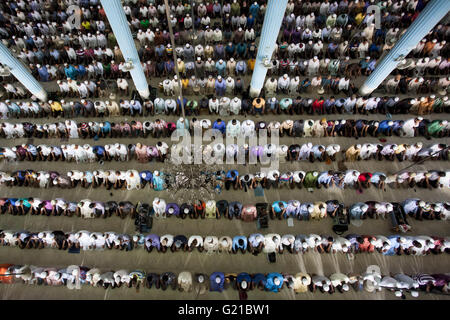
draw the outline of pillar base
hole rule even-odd
[[[364,84],[360,87],[359,92],[359,94],[362,96],[366,96],[371,94],[375,89],[376,88],[371,88],[369,87],[365,84]]]
[[[149,89],[144,89],[146,90],[138,90],[139,93],[141,97],[145,99],[149,98],[150,94],[150,93]]]
[[[47,93],[43,88],[42,90],[36,93],[33,93],[33,95],[37,97],[37,98],[43,102],[46,102],[47,100]]]
[[[259,96],[261,91],[261,89],[259,89],[251,87],[250,90],[250,92],[249,93],[252,98],[255,98]]]

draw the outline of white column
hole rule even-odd
[[[41,85],[32,75],[28,69],[17,59],[13,56],[7,47],[0,42],[0,62],[9,68],[11,72],[24,86],[28,90],[41,101],[47,101],[47,93]]]
[[[260,92],[264,85],[265,78],[267,73],[267,68],[264,66],[263,61],[271,62],[271,59],[279,32],[284,16],[285,11],[287,6],[288,0],[269,0],[267,6],[260,38],[258,46],[258,51],[252,76],[250,88],[250,95],[254,97],[259,96]]]
[[[402,60],[401,58],[406,56],[430,31],[450,10],[450,0],[431,0],[424,9],[414,21],[387,55],[376,65],[375,69],[366,80],[359,90],[359,93],[364,96],[371,93],[383,82]]]
[[[126,62],[126,61],[131,60],[134,66],[130,73],[136,88],[140,95],[144,98],[148,98],[150,94],[147,81],[141,64],[131,32],[120,0],[100,0],[107,16],[110,25]]]

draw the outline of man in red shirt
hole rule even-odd
[[[323,110],[324,101],[323,97],[319,97],[321,98],[315,100],[312,105],[312,108],[313,114],[317,111],[315,110],[319,110],[319,114],[321,115],[324,114],[324,108]]]

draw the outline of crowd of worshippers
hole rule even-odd
[[[134,204],[126,200],[118,202],[112,200],[104,202],[85,199],[78,201],[69,201],[59,198],[52,200],[44,200],[37,198],[0,198],[0,206],[1,214],[24,215],[66,216],[70,217],[75,216],[87,219],[117,216],[123,219],[129,217],[134,220],[137,227],[148,217],[163,218],[175,217],[182,219],[203,219],[207,218],[220,219],[239,219],[245,221],[254,221],[260,217],[268,216],[272,219],[284,219],[293,218],[306,221],[346,216],[350,219],[386,219],[391,218],[395,231],[402,231],[411,229],[407,221],[408,217],[418,220],[448,220],[450,216],[450,202],[427,202],[413,197],[400,202],[380,202],[376,201],[358,202],[348,205],[336,200],[309,202],[301,202],[297,200],[281,201],[275,201],[271,203],[261,202],[254,204],[245,204],[238,201],[216,200],[202,200],[188,201],[178,205],[175,201],[167,203],[164,199],[155,198],[151,204]]]
[[[326,98],[321,96],[315,99],[298,97],[294,98],[287,97],[278,99],[274,97],[265,99],[261,97],[253,99],[234,97],[204,97],[198,100],[194,99],[180,98],[176,99],[159,97],[152,100],[143,100],[138,97],[134,100],[122,99],[116,100],[115,94],[111,93],[110,100],[97,100],[83,99],[79,101],[70,101],[62,99],[58,101],[51,100],[47,102],[29,101],[15,101],[7,100],[0,102],[0,115],[1,119],[27,117],[41,118],[46,117],[112,117],[129,115],[134,117],[164,114],[169,115],[180,115],[183,107],[187,115],[214,114],[241,115],[286,114],[310,114],[359,114],[363,115],[374,114],[415,114],[422,115],[434,113],[450,113],[450,103],[448,96],[442,97],[431,96],[411,99],[388,96],[367,98],[354,95],[346,98],[337,98],[333,96]]]
[[[140,162],[146,162],[155,161],[164,162],[168,154],[168,145],[164,142],[159,142],[155,145],[146,145],[139,143],[127,145],[118,143],[103,145],[96,145],[92,146],[88,144],[80,145],[74,144],[70,144],[58,146],[51,146],[44,144],[37,145],[29,144],[18,145],[12,148],[6,147],[0,147],[0,158],[9,161],[61,161],[81,163],[87,162],[112,161],[129,161],[135,159]]]
[[[351,169],[344,171],[329,170],[325,171],[293,171],[281,172],[277,170],[271,170],[267,172],[244,173],[240,175],[238,171],[233,169],[228,171],[222,170],[213,172],[207,171],[201,171],[198,175],[204,175],[205,184],[220,194],[222,190],[242,190],[246,191],[258,188],[271,189],[306,189],[311,192],[315,189],[325,188],[354,189],[361,193],[365,189],[372,187],[386,191],[386,186],[396,189],[412,188],[431,189],[450,188],[450,171],[433,170],[425,171],[404,171],[400,173],[388,174],[381,172],[361,172]],[[162,171],[138,171],[133,169],[125,170],[105,170],[83,171],[73,170],[60,173],[56,171],[37,171],[30,169],[7,172],[0,171],[0,184],[9,187],[58,188],[94,188],[103,187],[109,190],[114,189],[139,190],[147,187],[155,191],[170,190],[176,187],[178,183],[189,181],[185,173],[167,174]],[[186,189],[195,187],[186,185]]]
[[[214,272],[209,275],[202,273],[192,273],[188,271],[182,271],[178,275],[172,272],[155,273],[142,270],[131,270],[123,269],[115,271],[90,268],[86,266],[72,265],[63,268],[57,267],[42,267],[31,265],[19,265],[9,264],[2,283],[22,283],[34,285],[55,286],[65,286],[69,289],[81,289],[83,285],[109,289],[124,287],[135,288],[139,292],[141,288],[166,290],[170,289],[182,292],[191,292],[201,296],[209,292],[223,292],[231,289],[239,292],[239,299],[244,300],[248,298],[247,293],[253,290],[258,290],[271,292],[290,291],[296,294],[313,293],[318,292],[331,294],[349,292],[350,288],[355,292],[363,292],[376,293],[384,290],[394,293],[396,297],[405,299],[407,292],[411,297],[418,298],[419,292],[428,293],[448,293],[449,289],[450,275],[443,273],[430,274],[420,273],[409,275],[403,273],[383,275],[377,265],[370,266],[361,274],[354,272],[346,274],[338,272],[326,276],[322,274],[310,274],[303,272],[292,274],[275,272],[267,273],[226,273],[218,271]]]
[[[366,235],[350,234],[344,237],[340,236],[309,234],[301,234],[297,235],[289,234],[282,235],[274,233],[266,234],[255,233],[248,236],[243,235],[229,236],[206,236],[194,235],[190,236],[166,234],[160,236],[156,234],[137,234],[133,235],[110,232],[92,232],[85,230],[72,232],[54,231],[33,232],[24,230],[0,230],[0,242],[1,246],[18,247],[22,249],[34,249],[53,248],[70,252],[77,249],[102,251],[108,249],[131,251],[137,249],[144,249],[148,252],[156,251],[160,253],[173,252],[191,252],[195,250],[202,253],[251,253],[256,256],[261,253],[278,253],[304,254],[310,251],[321,253],[346,253],[353,254],[377,252],[384,255],[409,255],[422,256],[433,254],[450,253],[450,238],[434,237],[423,235],[419,236],[379,235]]]
[[[383,12],[380,29],[375,29],[375,13],[365,13],[367,8],[351,2],[351,9],[348,3],[327,2],[318,7],[313,3],[306,2],[306,8],[301,2],[289,4],[268,76],[288,74],[292,76],[305,75],[312,77],[319,72],[331,74],[322,86],[327,90],[338,71],[347,78],[334,78],[335,90],[349,92],[353,90],[350,78],[363,74],[367,75],[372,71],[381,52],[388,51],[422,9],[424,5],[415,3],[379,5]],[[125,11],[138,44],[138,52],[147,77],[174,75],[175,63],[186,81],[195,73],[203,82],[211,74],[224,76],[225,70],[231,70],[227,75],[246,74],[253,70],[257,48],[255,27],[261,23],[265,10],[264,0],[260,4],[237,3],[233,10],[229,4],[215,6],[222,19],[211,25],[211,16],[214,12],[214,4],[194,6],[198,15],[193,17],[186,7],[172,5],[170,22],[175,30],[176,47],[172,49],[166,16],[159,11],[164,5],[124,6]],[[114,35],[111,31],[103,8],[97,4],[82,6],[81,30],[76,30],[68,21],[68,14],[55,2],[52,13],[50,8],[35,3],[27,7],[25,2],[2,7],[2,20],[0,24],[0,34],[21,60],[29,66],[33,75],[43,81],[58,80],[62,91],[69,91],[87,98],[92,88],[99,87],[103,90],[112,85],[122,90],[120,83],[104,79],[118,79],[125,82],[130,76],[124,69],[125,63]],[[447,74],[449,62],[444,58],[449,49],[447,42],[448,26],[438,25],[416,47],[410,55],[429,59],[419,60],[408,68],[413,71],[416,64],[421,76],[425,69],[432,74]],[[444,84],[449,78],[432,78],[420,81],[421,92],[429,92],[436,88],[447,89]],[[404,77],[399,87],[415,86],[416,80]],[[4,85],[6,92],[11,97],[17,95],[17,89],[10,85]],[[174,50],[180,59],[173,61]],[[349,59],[360,58],[360,62],[353,62]],[[191,35],[194,26],[196,36]],[[401,10],[406,10],[407,14],[401,14]],[[269,83],[269,87],[273,85],[273,78]]]
[[[172,151],[178,154],[184,150],[196,152],[195,145],[190,148],[174,145],[170,149],[166,143],[160,141],[155,146],[139,143],[126,145],[118,143],[92,146],[88,144],[81,145],[75,144],[70,144],[58,146],[43,144],[36,145],[32,144],[24,144],[11,147],[0,147],[0,159],[10,162],[19,161],[60,161],[82,163],[88,162],[90,163],[103,161],[129,161],[136,160],[143,163],[154,161],[164,162],[170,155]],[[407,144],[388,144],[372,143],[356,144],[342,150],[345,161],[378,160],[401,161],[448,160],[450,150],[446,144],[436,144],[425,146],[421,141],[411,145]],[[280,145],[267,144],[263,146],[254,146],[248,149],[243,159],[247,164],[252,158],[256,161],[264,157],[268,159],[275,153],[280,161],[303,161],[318,162],[335,161],[342,147],[337,144],[323,145],[308,143],[304,144]],[[202,152],[212,151],[212,156],[217,157],[222,156],[221,161],[225,162],[230,159],[236,162],[246,149],[245,144],[241,149],[237,144],[224,145],[216,144],[210,148],[204,147]]]
[[[23,138],[57,138],[86,139],[140,137],[147,137],[151,134],[154,138],[169,137],[175,132],[179,136],[190,134],[203,133],[209,129],[215,130],[215,134],[221,134],[225,137],[240,138],[247,138],[257,136],[261,130],[271,137],[272,130],[282,136],[286,135],[296,137],[352,137],[356,138],[369,136],[374,137],[383,136],[387,137],[394,136],[410,138],[416,137],[435,138],[444,138],[450,136],[450,122],[442,119],[431,120],[420,117],[403,120],[392,120],[388,119],[379,121],[375,120],[351,119],[329,120],[325,118],[316,120],[311,119],[285,120],[281,123],[277,121],[266,122],[247,119],[241,122],[233,118],[227,123],[219,118],[213,122],[209,119],[198,119],[194,117],[190,120],[182,117],[175,122],[158,119],[142,122],[133,120],[129,122],[125,121],[118,122],[102,121],[77,122],[70,120],[51,123],[41,123],[19,122],[15,123],[3,122],[0,127],[0,137],[8,139]]]

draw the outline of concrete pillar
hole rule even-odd
[[[0,62],[9,68],[11,72],[24,86],[28,90],[41,101],[47,101],[47,93],[41,85],[32,75],[28,69],[18,60],[13,56],[9,50],[4,44],[0,42]]]
[[[259,96],[260,92],[264,85],[265,78],[267,73],[267,67],[264,66],[263,61],[268,61],[270,64],[275,45],[284,16],[288,0],[269,0],[267,5],[262,30],[258,47],[258,51],[252,76],[250,88],[250,95],[254,97]]]
[[[402,57],[406,57],[407,55],[430,31],[450,10],[450,0],[431,0],[419,15],[413,22],[387,55],[382,60],[378,62],[375,69],[360,88],[359,93],[364,96],[372,93],[397,66],[402,61]]]
[[[134,66],[130,73],[136,88],[140,95],[144,98],[148,98],[150,94],[147,81],[141,64],[131,32],[129,28],[125,13],[120,0],[100,0],[107,16],[110,25],[120,48],[123,54],[125,62],[131,60]]]

